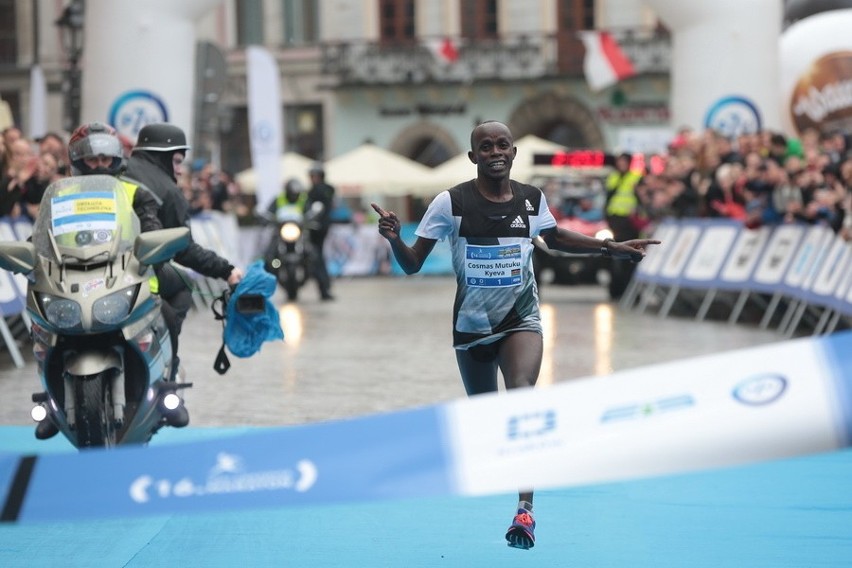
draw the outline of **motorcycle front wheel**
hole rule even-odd
[[[293,301],[297,300],[300,286],[301,285],[297,278],[294,274],[288,274],[285,278],[282,283],[288,301]]]
[[[75,404],[77,443],[78,448],[97,447],[113,447],[117,444],[110,375],[111,371],[107,371],[88,377],[79,377],[75,382]]]

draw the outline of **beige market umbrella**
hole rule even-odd
[[[420,188],[429,180],[432,170],[428,167],[410,159],[370,143],[366,143],[334,158],[325,163],[325,173],[326,181],[335,187],[340,196],[382,195],[387,196],[397,196],[417,194]]]
[[[285,152],[280,159],[280,176],[279,180],[282,187],[286,180],[291,178],[295,178],[302,182],[307,189],[310,185],[308,171],[314,160],[294,152]],[[241,171],[235,175],[235,180],[239,185],[243,193],[248,194],[255,194],[257,183],[256,174],[252,168]]]

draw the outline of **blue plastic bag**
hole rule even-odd
[[[280,323],[279,314],[276,308],[269,300],[274,293],[277,285],[276,278],[265,270],[263,260],[258,260],[251,264],[230,298],[226,308],[224,332],[224,342],[230,352],[238,357],[244,358],[252,356],[259,351],[265,341],[284,340],[284,333]],[[264,310],[256,313],[242,313],[236,309],[239,298],[246,294],[255,294],[264,296]]]

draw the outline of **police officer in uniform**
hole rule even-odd
[[[330,291],[331,287],[331,282],[324,255],[324,244],[331,225],[331,214],[334,203],[335,188],[325,181],[325,172],[321,163],[317,162],[309,168],[309,176],[312,184],[307,196],[305,207],[306,215],[311,217],[313,222],[308,234],[313,249],[312,268],[312,273],[317,282],[322,302],[335,299]]]

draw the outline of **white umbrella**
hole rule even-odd
[[[294,152],[285,152],[280,159],[280,175],[279,180],[283,189],[284,181],[295,178],[302,182],[306,189],[310,186],[308,171],[314,160]],[[248,194],[254,194],[257,184],[256,175],[253,169],[249,168],[240,172],[235,175],[235,180],[239,185],[243,193]]]
[[[375,195],[395,196],[416,194],[424,184],[428,183],[432,170],[415,161],[370,143],[366,143],[324,163],[326,181],[336,187],[339,195],[346,196]]]

